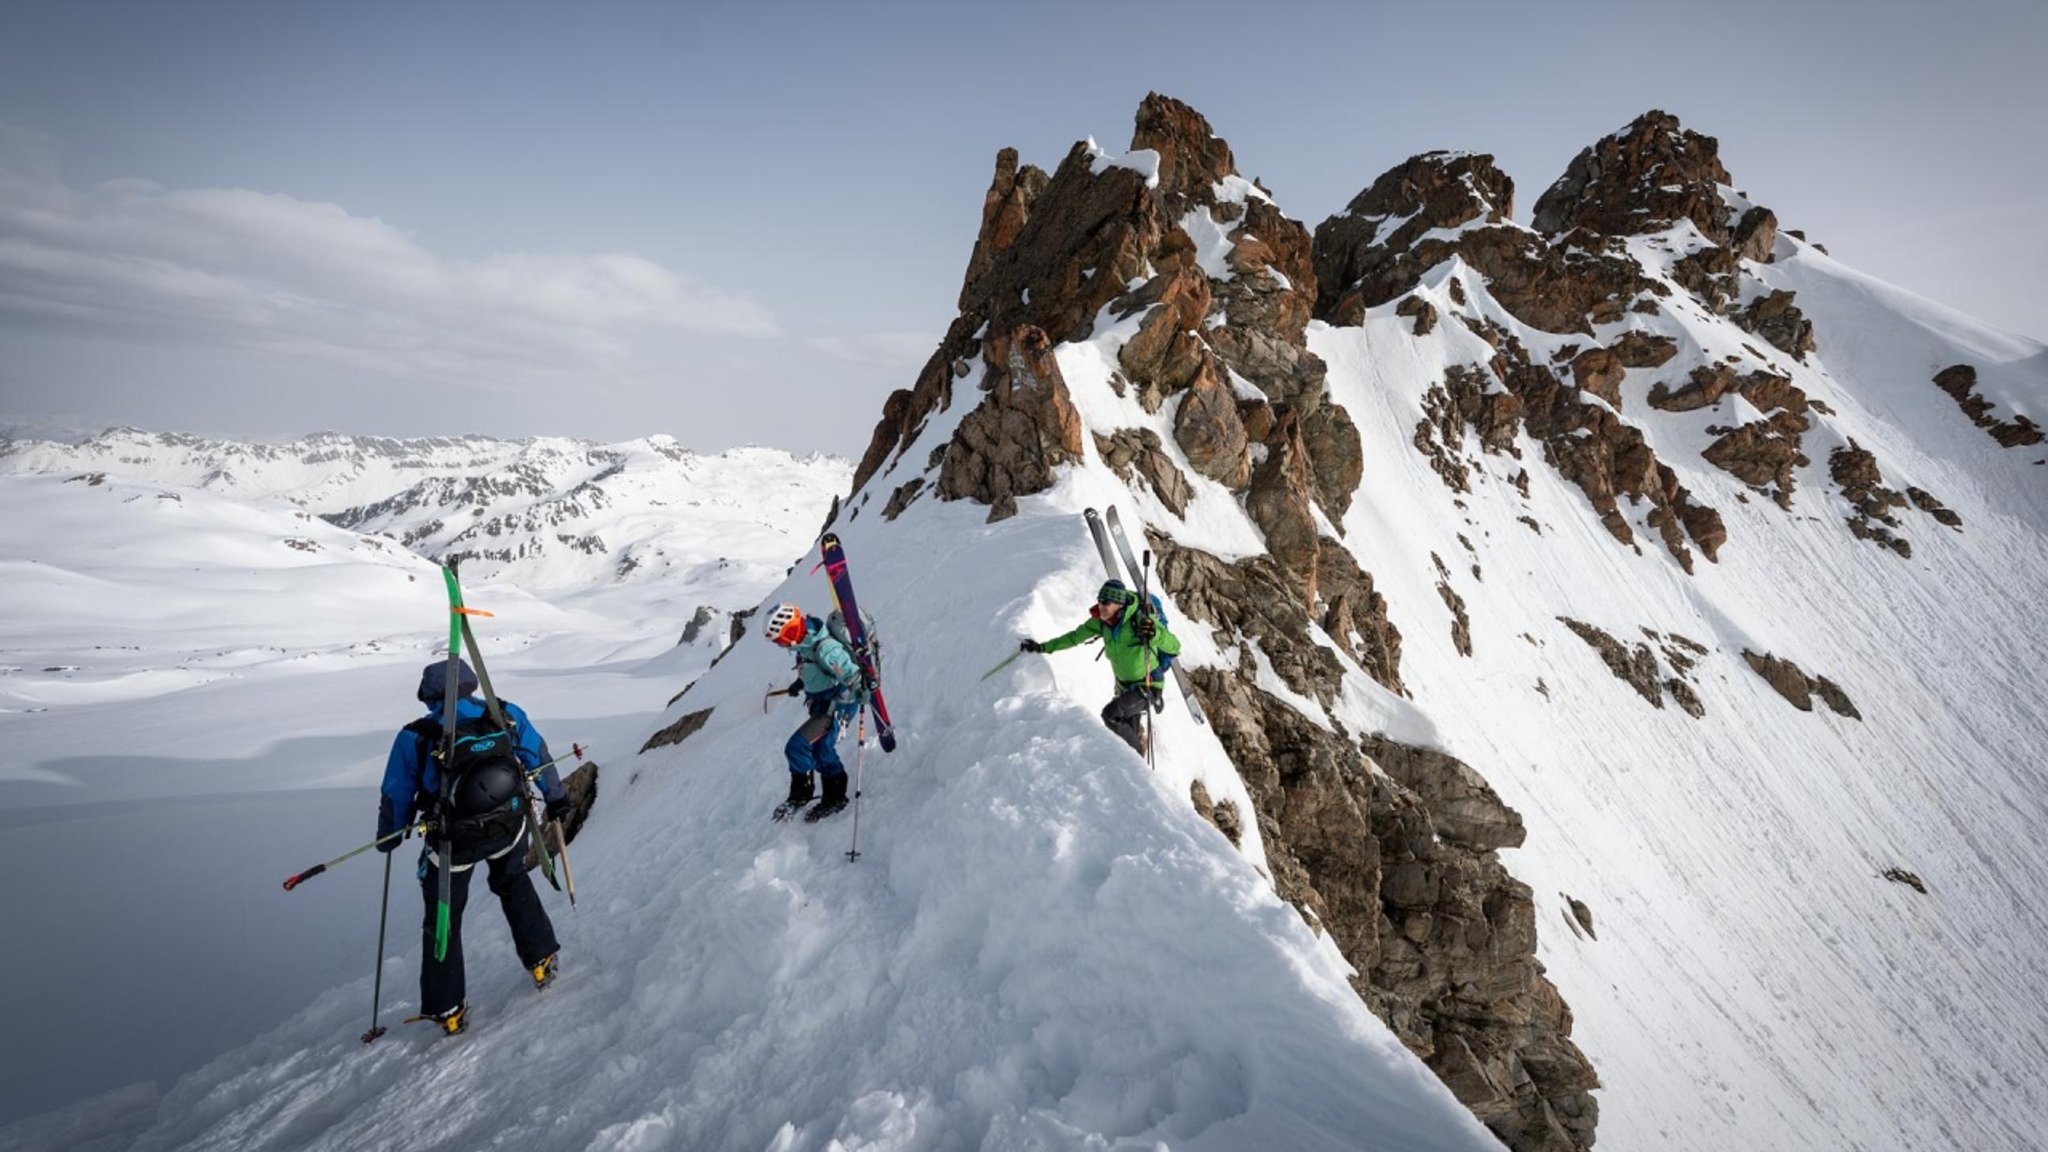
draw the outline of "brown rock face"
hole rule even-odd
[[[1081,420],[1073,407],[1044,331],[1025,326],[985,341],[984,362],[991,365],[981,385],[985,395],[982,404],[966,416],[944,452],[937,491],[946,499],[972,499],[992,506],[991,521],[1014,513],[1016,497],[1051,488],[1056,467],[1082,459]]]
[[[1315,498],[1333,524],[1340,526],[1363,476],[1363,450],[1362,439],[1350,415],[1341,405],[1327,404],[1318,407],[1301,421],[1301,437],[1312,474]]]
[[[1316,275],[1321,289],[1316,305],[1317,315],[1346,314],[1354,325],[1364,308],[1378,305],[1406,290],[1426,267],[1397,267],[1423,234],[1436,229],[1454,229],[1479,220],[1491,224],[1506,224],[1512,216],[1513,182],[1485,155],[1436,152],[1419,155],[1385,173],[1351,201],[1343,214],[1331,217],[1315,230],[1313,249]]]
[[[1960,364],[1941,370],[1934,378],[1934,383],[1955,400],[1976,426],[1987,429],[2000,446],[2009,448],[2037,444],[2043,441],[2044,433],[2036,423],[2023,415],[2016,415],[2011,421],[1999,421],[1991,416],[1991,404],[1976,394],[1976,370],[1971,365]]]
[[[1387,603],[1374,587],[1373,576],[1359,568],[1349,552],[1335,541],[1324,537],[1318,552],[1317,586],[1323,608],[1319,624],[1374,680],[1396,694],[1406,695],[1399,675],[1401,635],[1387,618]]]
[[[1760,263],[1771,263],[1779,226],[1775,214],[1765,207],[1755,206],[1745,212],[1734,228],[1731,244],[1741,258]]]
[[[1626,366],[1617,352],[1607,348],[1594,348],[1581,353],[1570,362],[1575,383],[1580,388],[1599,397],[1618,411],[1622,408],[1620,386],[1626,375]]]
[[[1166,454],[1156,433],[1149,429],[1122,429],[1109,438],[1097,433],[1095,437],[1099,455],[1127,484],[1133,481],[1133,470],[1146,481],[1160,501],[1176,516],[1182,516],[1192,494],[1186,478]]]
[[[1314,260],[1318,286],[1316,317],[1336,325],[1360,324],[1365,311],[1413,290],[1425,271],[1457,255],[1486,277],[1495,296],[1517,319],[1548,332],[1591,332],[1591,324],[1620,320],[1638,295],[1669,290],[1643,277],[1639,268],[1590,235],[1581,243],[1552,245],[1508,221],[1513,184],[1493,166],[1490,156],[1429,152],[1389,171],[1352,201],[1345,214],[1327,219],[1314,233]],[[1453,238],[1423,237],[1431,231],[1476,225]]]
[[[1782,409],[1761,421],[1754,421],[1735,428],[1708,427],[1708,432],[1721,435],[1701,456],[1789,509],[1794,488],[1794,470],[1811,462],[1801,449],[1803,435],[1811,424],[1805,416]]]
[[[1437,751],[1403,746],[1378,735],[1353,744],[1327,717],[1320,725],[1256,686],[1252,660],[1239,671],[1195,669],[1193,681],[1219,738],[1247,783],[1277,891],[1331,938],[1359,972],[1353,984],[1365,1000],[1484,1122],[1519,1152],[1564,1152],[1589,1146],[1597,1118],[1595,1073],[1570,1039],[1571,1015],[1535,960],[1535,919],[1531,893],[1502,868],[1495,850],[1523,842],[1522,822],[1469,766]],[[1291,591],[1297,577],[1269,555],[1230,564],[1162,537],[1152,537],[1161,579],[1187,614],[1226,647],[1256,647],[1290,690],[1327,708],[1341,684],[1342,665],[1313,639],[1312,618]],[[1322,614],[1315,620],[1384,684],[1398,693],[1399,635],[1385,618],[1385,604],[1340,545],[1326,540],[1316,557]]]
[[[1671,360],[1677,353],[1675,342],[1664,336],[1631,331],[1623,335],[1614,346],[1613,350],[1626,368],[1651,368],[1660,367]]]
[[[1782,696],[1802,712],[1813,711],[1813,696],[1818,695],[1835,713],[1860,721],[1861,716],[1845,692],[1826,678],[1810,678],[1795,662],[1768,654],[1760,654],[1746,650],[1742,654],[1746,662]]]
[[[1554,236],[1576,227],[1612,237],[1658,232],[1679,220],[1691,220],[1703,235],[1720,245],[1730,241],[1729,213],[1717,187],[1732,182],[1719,160],[1717,140],[1682,128],[1676,117],[1655,109],[1578,154],[1566,171],[1535,203],[1533,222],[1537,231]]]
[[[1159,152],[1159,189],[1177,215],[1193,203],[1214,203],[1210,187],[1236,171],[1229,145],[1214,133],[1206,119],[1186,104],[1155,92],[1148,94],[1138,110],[1131,149]]]
[[[1175,417],[1174,437],[1196,471],[1238,492],[1246,488],[1252,477],[1246,432],[1234,394],[1206,367],[1196,376]]]
[[[1906,506],[1906,497],[1885,485],[1874,455],[1852,440],[1848,446],[1834,450],[1829,457],[1830,475],[1854,511],[1848,522],[1853,535],[1891,549],[1903,557],[1911,557],[1910,544],[1891,530],[1901,527],[1892,510]]]
[[[1736,322],[1746,330],[1756,333],[1775,347],[1803,362],[1807,354],[1816,350],[1813,326],[1793,304],[1794,292],[1777,289],[1755,300],[1735,316]]]
[[[1269,553],[1296,580],[1296,597],[1304,606],[1315,603],[1316,560],[1319,548],[1319,532],[1312,512],[1313,476],[1296,421],[1288,413],[1265,442],[1266,457],[1255,473],[1245,501],[1245,510],[1265,535]]]

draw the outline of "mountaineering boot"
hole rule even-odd
[[[848,803],[847,793],[849,778],[845,772],[823,775],[823,794],[819,802],[805,814],[806,821],[815,822],[844,809]]]
[[[441,1013],[433,1014],[423,1014],[407,1017],[404,1023],[421,1022],[430,1022],[441,1028],[446,1035],[457,1035],[466,1029],[466,1002]]]
[[[814,787],[812,775],[807,772],[801,773],[791,772],[790,777],[790,787],[788,799],[773,811],[773,819],[780,821],[788,818],[811,801]]]
[[[528,970],[537,990],[544,989],[551,984],[556,975],[557,967],[558,953],[549,956]]]

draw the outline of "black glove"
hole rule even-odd
[[[781,694],[791,697],[795,697],[801,695],[803,691],[803,681],[799,678],[786,688]]]
[[[1139,615],[1133,625],[1133,633],[1140,642],[1149,643],[1156,637],[1157,627],[1153,617],[1149,613]]]
[[[567,797],[546,801],[545,810],[546,819],[550,822],[565,823],[569,818],[572,812],[572,806],[570,800]]]
[[[1164,694],[1162,689],[1155,688],[1150,690],[1150,696],[1151,706],[1154,713],[1163,713],[1165,705]]]
[[[1031,653],[1043,652],[1043,647],[1037,640],[1026,638],[1021,640],[1019,646],[1021,651]]]

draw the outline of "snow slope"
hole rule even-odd
[[[441,652],[446,608],[434,566],[390,540],[343,530],[278,499],[244,502],[204,489],[106,475],[49,453],[50,474],[0,473],[0,737],[9,753],[0,767],[0,870],[18,880],[8,914],[19,937],[44,942],[14,957],[14,978],[0,988],[0,1013],[24,1034],[46,1037],[35,1060],[0,1080],[0,1147],[66,1147],[74,1134],[42,1139],[8,1133],[7,1121],[142,1080],[127,1098],[151,1109],[159,1085],[273,1026],[321,990],[368,972],[379,869],[358,861],[287,895],[277,886],[282,877],[362,842],[374,828],[374,792],[394,728],[409,718],[420,665]],[[546,602],[507,580],[470,579],[472,602],[497,613],[485,627],[495,675],[559,743],[582,742],[598,759],[627,758],[644,737],[645,720],[723,647],[730,612],[748,607],[812,535],[845,476],[845,465],[738,449],[668,483],[674,501],[653,538],[677,561],[663,581],[606,582],[593,600],[566,593]],[[128,467],[148,475],[162,462],[130,449]],[[408,939],[413,911],[394,912],[393,941]],[[792,494],[741,507],[748,490]],[[528,560],[524,571],[547,584],[546,560]]]

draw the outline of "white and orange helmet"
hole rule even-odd
[[[785,603],[775,607],[768,615],[764,632],[767,638],[781,646],[792,647],[804,638],[806,627],[806,619],[802,610],[796,605]]]

